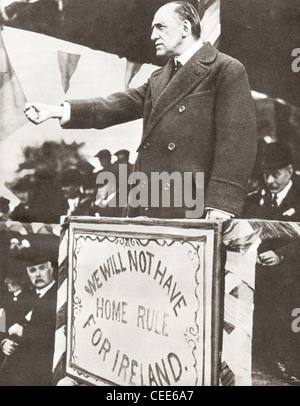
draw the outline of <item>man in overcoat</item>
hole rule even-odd
[[[200,20],[195,8],[187,2],[172,2],[161,7],[154,16],[151,38],[156,48],[156,56],[170,58],[165,66],[153,73],[147,83],[138,88],[116,93],[106,98],[99,98],[84,100],[71,100],[61,106],[52,106],[29,102],[25,106],[25,113],[30,121],[38,124],[50,118],[59,118],[63,128],[103,128],[137,119],[143,118],[143,133],[134,170],[147,175],[139,182],[140,193],[145,189],[151,192],[151,176],[154,172],[173,174],[177,172],[184,182],[184,174],[191,175],[192,197],[197,199],[197,191],[203,192],[202,178],[196,174],[204,172],[204,199],[206,218],[228,218],[232,216],[240,216],[246,192],[246,185],[254,164],[256,153],[256,122],[253,102],[245,69],[240,62],[219,52],[208,42],[203,44],[200,38]],[[149,200],[136,207],[129,202],[128,216],[141,216],[170,218],[203,217],[203,212],[195,213],[186,198],[181,205],[173,202],[167,207],[160,203],[155,208],[149,196]],[[161,193],[169,192],[170,196],[174,196],[175,189],[179,187],[170,177],[161,180]],[[177,62],[181,64],[181,68],[177,70]]]

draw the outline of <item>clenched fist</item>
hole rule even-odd
[[[27,102],[24,108],[24,112],[29,121],[37,125],[51,118],[56,118],[61,119],[63,115],[63,106],[58,106],[39,103],[31,102]]]

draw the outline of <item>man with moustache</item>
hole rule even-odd
[[[300,372],[299,361],[300,349],[299,336],[292,331],[291,324],[291,316],[293,309],[299,307],[299,249],[300,245],[299,238],[271,238],[263,239],[258,250],[258,257],[256,269],[255,295],[254,300],[253,358],[260,368],[281,378],[286,382],[292,385],[300,385]],[[277,141],[264,146],[260,162],[264,183],[255,191],[250,193],[247,197],[244,208],[243,218],[296,222],[300,222],[300,191],[294,172],[295,164],[293,155],[289,144]]]
[[[56,312],[57,290],[54,275],[55,257],[58,251],[49,239],[48,245],[44,238],[39,237],[45,243],[43,248],[39,241],[31,242],[31,247],[27,249],[26,253],[23,252],[23,258],[29,279],[36,293],[36,298],[31,310],[26,314],[24,318],[11,326],[8,331],[8,336],[1,341],[1,348],[3,353],[6,357],[2,370],[0,381],[2,386],[52,386],[52,364],[54,349],[54,345],[56,318]]]
[[[178,173],[183,180],[186,173],[193,174],[191,195],[195,197],[200,190],[203,196],[203,184],[199,172],[204,173],[205,196],[205,217],[209,219],[225,219],[235,216],[240,216],[246,193],[247,182],[254,164],[256,153],[256,122],[253,102],[245,69],[240,62],[219,52],[210,43],[201,41],[200,19],[196,10],[190,3],[183,1],[176,1],[167,4],[158,9],[153,19],[151,39],[154,43],[158,57],[169,58],[167,64],[153,73],[147,83],[137,88],[113,94],[107,98],[99,98],[83,100],[71,100],[60,106],[45,105],[40,103],[25,103],[25,114],[34,124],[39,124],[50,118],[58,118],[63,128],[103,128],[141,118],[144,120],[142,140],[138,149],[139,154],[133,171],[145,174],[149,183],[140,181],[139,188],[151,191],[151,174],[164,172],[170,174]],[[169,218],[196,218],[203,217],[202,210],[193,210],[193,206],[188,202],[178,204],[174,201],[167,207],[160,203],[157,208],[141,201],[138,207],[129,201],[127,215],[131,217],[138,216]],[[174,197],[175,187],[171,180],[163,179],[160,194],[167,192]]]

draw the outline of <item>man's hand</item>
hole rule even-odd
[[[8,356],[12,355],[16,349],[16,348],[18,345],[18,344],[9,339],[5,339],[2,343],[1,345],[3,353]]]
[[[24,112],[29,121],[30,121],[35,124],[39,124],[51,118],[56,118],[61,119],[63,115],[63,106],[59,106],[43,104],[41,103],[27,102],[24,108]]]
[[[10,327],[8,331],[9,335],[15,335],[22,338],[23,334],[24,327],[17,323],[16,323]]]
[[[259,254],[259,259],[262,265],[267,266],[273,266],[278,265],[281,261],[281,257],[277,255],[274,251],[270,250],[263,253]]]

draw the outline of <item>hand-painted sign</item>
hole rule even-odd
[[[214,270],[213,255],[215,240],[215,231],[212,227],[208,230],[195,228],[187,230],[181,228],[138,226],[99,224],[71,224],[69,275],[67,374],[96,385],[104,382],[122,385],[159,385],[211,385],[212,361],[213,357],[212,340],[213,331],[212,324],[215,311],[213,307],[213,288]]]

